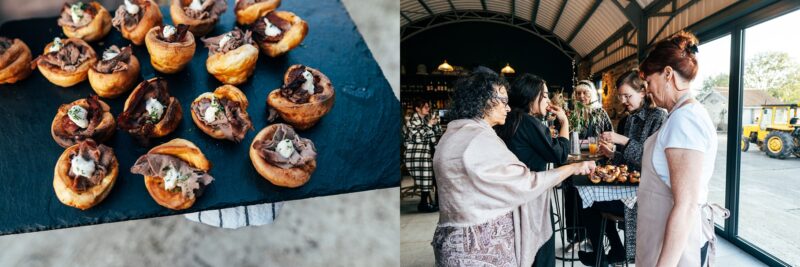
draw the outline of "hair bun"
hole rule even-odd
[[[699,50],[698,51],[698,46],[695,44],[691,44],[686,47],[686,51],[691,53],[693,54],[697,54]]]
[[[689,53],[696,54],[698,50],[697,46],[699,42],[695,35],[686,31],[679,31],[671,36],[669,39],[679,48]]]

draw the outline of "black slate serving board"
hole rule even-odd
[[[60,105],[90,96],[93,92],[87,80],[69,88],[61,88],[50,83],[36,69],[27,79],[12,85],[0,85],[0,215],[0,235],[62,228],[171,215],[182,213],[260,203],[267,203],[399,186],[399,141],[400,114],[399,103],[380,69],[342,4],[338,1],[297,0],[283,2],[279,9],[293,12],[308,22],[309,32],[302,45],[282,57],[270,58],[260,54],[254,76],[238,87],[247,95],[250,104],[248,111],[255,127],[240,144],[211,138],[198,129],[188,113],[191,101],[203,92],[212,91],[222,84],[206,72],[205,64],[208,54],[199,39],[195,56],[186,70],[170,75],[157,73],[151,65],[145,46],[134,46],[134,53],[141,63],[141,80],[158,76],[166,78],[171,94],[180,100],[185,115],[177,130],[163,138],[155,139],[151,147],[179,137],[194,142],[214,165],[209,173],[216,178],[190,210],[174,212],[157,205],[146,191],[142,176],[131,174],[129,170],[137,158],[150,148],[139,146],[129,134],[118,130],[106,144],[114,149],[120,165],[118,180],[107,198],[95,207],[83,211],[61,204],[56,197],[52,185],[54,165],[64,149],[55,143],[50,135],[50,124]],[[312,128],[298,133],[302,136],[313,140],[318,151],[318,167],[308,183],[300,188],[291,189],[274,186],[258,175],[252,166],[248,154],[249,146],[257,132],[267,126],[266,99],[268,93],[281,85],[284,73],[291,64],[303,64],[319,69],[329,77],[337,91],[333,110]],[[55,17],[6,22],[0,28],[0,35],[23,40],[31,49],[34,57],[42,53],[44,46],[56,36],[64,37]],[[234,28],[233,0],[229,0],[229,7],[210,36],[222,34]],[[113,27],[108,36],[92,45],[98,54],[111,45],[129,45]],[[115,117],[121,112],[127,93],[116,99],[105,99]],[[165,23],[172,24],[167,6],[161,6]],[[113,14],[117,7],[105,7]]]

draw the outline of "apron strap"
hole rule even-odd
[[[715,203],[706,203],[701,206],[701,208],[704,212],[709,214],[703,223],[702,228],[703,232],[706,237],[708,241],[708,252],[706,256],[707,260],[707,264],[706,266],[710,267],[714,266],[714,262],[716,249],[715,245],[716,243],[716,236],[714,230],[714,226],[715,216],[718,212],[722,219],[727,219],[730,215],[730,211],[726,209]]]

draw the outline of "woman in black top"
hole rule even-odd
[[[623,164],[628,165],[630,169],[640,171],[641,167],[641,159],[643,151],[643,144],[645,140],[659,129],[662,123],[666,119],[667,115],[665,110],[658,108],[646,97],[644,81],[638,75],[638,70],[631,70],[622,75],[617,81],[617,95],[620,101],[630,114],[625,119],[625,123],[620,123],[623,129],[618,129],[619,133],[607,131],[602,133],[600,138],[604,142],[600,146],[600,152],[611,160],[610,164],[618,165]],[[612,149],[612,144],[621,149]]]
[[[600,153],[610,159],[606,164],[619,165],[627,165],[630,171],[641,171],[641,160],[643,152],[643,144],[648,137],[656,132],[666,119],[667,114],[663,109],[657,108],[647,96],[645,90],[645,83],[639,76],[638,70],[631,70],[620,76],[616,82],[617,96],[629,114],[620,125],[618,129],[619,133],[607,131],[600,135],[601,143],[599,147]],[[584,218],[587,226],[587,232],[592,244],[599,244],[602,234],[596,225],[600,225],[603,212],[625,217],[626,230],[625,235],[635,237],[636,220],[635,208],[626,215],[625,206],[619,199],[612,201],[598,201],[584,211]],[[611,248],[607,257],[601,254],[601,258],[607,258],[610,263],[623,261],[626,254],[614,224],[608,224],[604,230],[609,239]],[[594,265],[597,254],[582,252],[578,255],[585,265]],[[625,238],[629,243],[627,247],[631,252],[635,251],[635,238]]]
[[[566,162],[569,151],[569,142],[568,138],[569,128],[567,117],[564,110],[558,106],[550,105],[546,82],[538,76],[526,73],[518,77],[508,92],[510,111],[507,116],[505,124],[496,128],[497,133],[505,142],[511,152],[515,154],[520,161],[524,162],[531,171],[545,171],[547,163],[554,163],[559,166]],[[534,266],[555,266],[555,245],[554,238],[553,235],[538,251],[535,259]],[[557,137],[553,138],[549,129],[545,122],[545,115],[548,111],[554,114],[560,124]],[[542,196],[549,198],[550,194]]]

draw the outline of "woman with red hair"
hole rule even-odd
[[[640,66],[641,73],[647,84],[647,90],[655,104],[669,111],[669,116],[657,133],[645,140],[642,162],[641,182],[638,191],[638,204],[636,250],[636,264],[643,266],[705,266],[713,263],[715,237],[714,230],[714,212],[721,211],[727,218],[727,210],[716,205],[707,203],[709,182],[714,170],[714,163],[717,150],[717,140],[715,128],[705,108],[693,98],[689,83],[697,76],[698,62],[696,57],[698,41],[692,33],[680,32],[671,37],[658,42]]]

